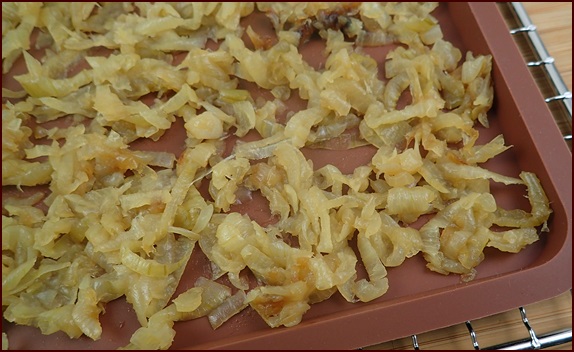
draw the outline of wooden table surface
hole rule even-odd
[[[572,91],[572,2],[524,2],[522,4],[527,12],[533,24],[535,24],[548,52],[555,60],[555,64],[570,91]],[[572,295],[570,290],[556,297],[529,305],[524,307],[530,324],[537,336],[556,331],[572,328]],[[471,322],[472,326],[475,331],[479,345],[482,348],[506,342],[529,338],[528,332],[522,322],[519,310],[515,309]],[[472,350],[473,346],[466,324],[462,324],[417,335],[420,350],[437,349],[455,349]],[[379,349],[413,350],[412,337],[408,337],[365,348],[366,349]],[[572,342],[549,348],[556,350],[572,350]]]
[[[550,55],[556,59],[555,64],[558,70],[561,74],[570,91],[572,91],[572,2],[524,2],[523,5],[537,29]]]

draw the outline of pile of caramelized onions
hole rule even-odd
[[[389,287],[386,268],[398,266],[417,253],[426,259],[428,269],[443,274],[455,273],[471,281],[487,247],[514,253],[537,240],[552,211],[537,176],[529,172],[507,176],[485,169],[482,164],[508,149],[501,134],[485,144],[478,144],[479,128],[488,127],[488,112],[493,103],[492,57],[464,53],[443,38],[440,24],[432,14],[438,3],[49,3],[2,3],[2,69],[16,84],[2,88],[2,294],[3,318],[10,322],[38,327],[45,335],[61,330],[73,339],[85,335],[95,340],[103,334],[100,318],[107,302],[123,297],[132,305],[140,325],[125,348],[160,349],[170,348],[175,335],[174,322],[206,317],[215,329],[243,309],[254,309],[270,327],[297,325],[312,305],[338,293],[349,302],[368,302],[383,296]],[[373,155],[368,162],[347,173],[331,163],[317,167],[303,152],[314,149],[332,152],[365,147]],[[532,209],[502,209],[490,190],[492,183],[523,186]],[[180,294],[174,294],[191,257],[201,252],[211,261],[211,273]],[[139,147],[144,139],[156,144],[173,128],[186,129],[181,152]],[[246,209],[256,196],[266,201],[273,221],[256,222],[251,213],[236,211],[239,203]],[[317,67],[307,62],[299,50],[309,41],[322,41],[324,62]],[[275,30],[266,34],[242,23],[249,15],[261,15]],[[390,46],[383,63],[370,57],[365,47]],[[24,61],[26,70],[13,74],[18,62]],[[3,347],[8,347],[9,336],[3,335]],[[298,99],[299,109],[288,103]]]

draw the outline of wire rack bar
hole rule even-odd
[[[466,321],[465,324],[469,332],[473,346],[475,350],[479,350],[480,349],[477,338],[476,333],[473,328],[470,321]]]
[[[536,61],[527,62],[528,67],[544,66],[556,90],[557,94],[544,100],[548,103],[555,101],[562,101],[568,113],[570,121],[572,121],[572,95],[559,72],[554,64],[554,58],[548,52],[538,32],[536,27],[532,22],[521,2],[511,2],[510,6],[516,17],[519,27],[509,30],[512,35],[523,33],[527,36],[532,45],[533,49],[540,59]],[[572,140],[572,133],[563,136],[567,140]]]
[[[523,350],[542,349],[561,345],[572,341],[572,329],[567,329],[560,331],[554,332],[544,335],[539,336],[538,339],[541,347],[535,348],[532,347],[532,339],[526,339],[509,342],[489,347],[484,350]]]

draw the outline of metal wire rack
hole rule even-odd
[[[501,10],[505,11],[509,17],[507,21],[511,27],[510,31],[521,50],[525,58],[527,66],[532,68],[532,73],[535,78],[556,121],[561,130],[565,140],[572,150],[572,95],[554,64],[554,59],[548,52],[535,26],[520,2],[500,3]],[[545,334],[537,335],[530,324],[524,307],[518,307],[522,322],[528,333],[529,337],[524,339],[506,342],[484,348],[480,347],[477,334],[470,321],[465,322],[473,348],[477,350],[481,349],[490,350],[523,350],[547,348],[564,344],[572,341],[572,328],[555,331]],[[417,335],[412,335],[412,345],[415,350],[420,349]],[[536,72],[535,69],[542,69],[542,72]]]
[[[535,79],[542,93],[546,97],[545,100],[553,114],[557,124],[570,148],[572,150],[572,95],[557,69],[554,63],[554,59],[548,52],[537,30],[537,28],[532,22],[523,6],[520,2],[513,2],[509,3],[500,3],[499,7],[505,16],[507,23],[510,27],[510,32],[513,36],[526,61],[526,65],[531,68],[531,72]]]
[[[506,342],[499,344],[490,346],[483,348],[480,347],[477,334],[470,321],[466,321],[465,324],[469,334],[470,342],[475,350],[527,350],[548,348],[562,345],[572,341],[572,329],[563,329],[544,334],[537,335],[530,324],[524,307],[519,307],[518,310],[520,314],[522,322],[529,336],[528,338]],[[411,335],[413,350],[420,350],[418,335]]]

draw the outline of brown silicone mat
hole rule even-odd
[[[472,282],[464,283],[455,275],[443,276],[427,270],[423,259],[419,254],[398,267],[388,269],[389,292],[373,302],[350,304],[337,294],[326,301],[312,306],[299,325],[289,328],[270,329],[253,310],[248,308],[214,331],[205,318],[175,324],[176,335],[172,348],[321,349],[342,349],[357,348],[486,316],[555,296],[571,288],[572,276],[572,173],[571,154],[520,54],[495,3],[441,3],[434,14],[439,20],[446,38],[463,51],[493,55],[493,77],[496,102],[489,116],[490,129],[481,129],[481,138],[487,140],[502,132],[507,143],[514,147],[486,164],[490,170],[514,176],[521,170],[534,171],[542,182],[553,210],[549,224],[550,232],[543,235],[541,240],[516,255],[485,249],[486,258],[477,268],[478,274]],[[9,333],[11,349],[87,349],[116,348],[125,345],[138,325],[132,310],[123,300],[109,303],[101,318],[104,329],[101,339],[94,342],[86,338],[70,341],[62,332],[45,337],[35,328],[3,324],[3,330]],[[355,167],[348,160],[370,160],[369,150],[359,148],[342,154],[308,153],[318,168],[321,163],[332,162],[342,169]],[[523,196],[523,188],[505,188],[495,196],[503,207],[528,209],[528,203]],[[200,255],[192,255],[182,286],[191,287],[194,278],[208,270],[207,261]],[[182,147],[172,144],[173,151]],[[306,50],[315,50],[310,45]]]

